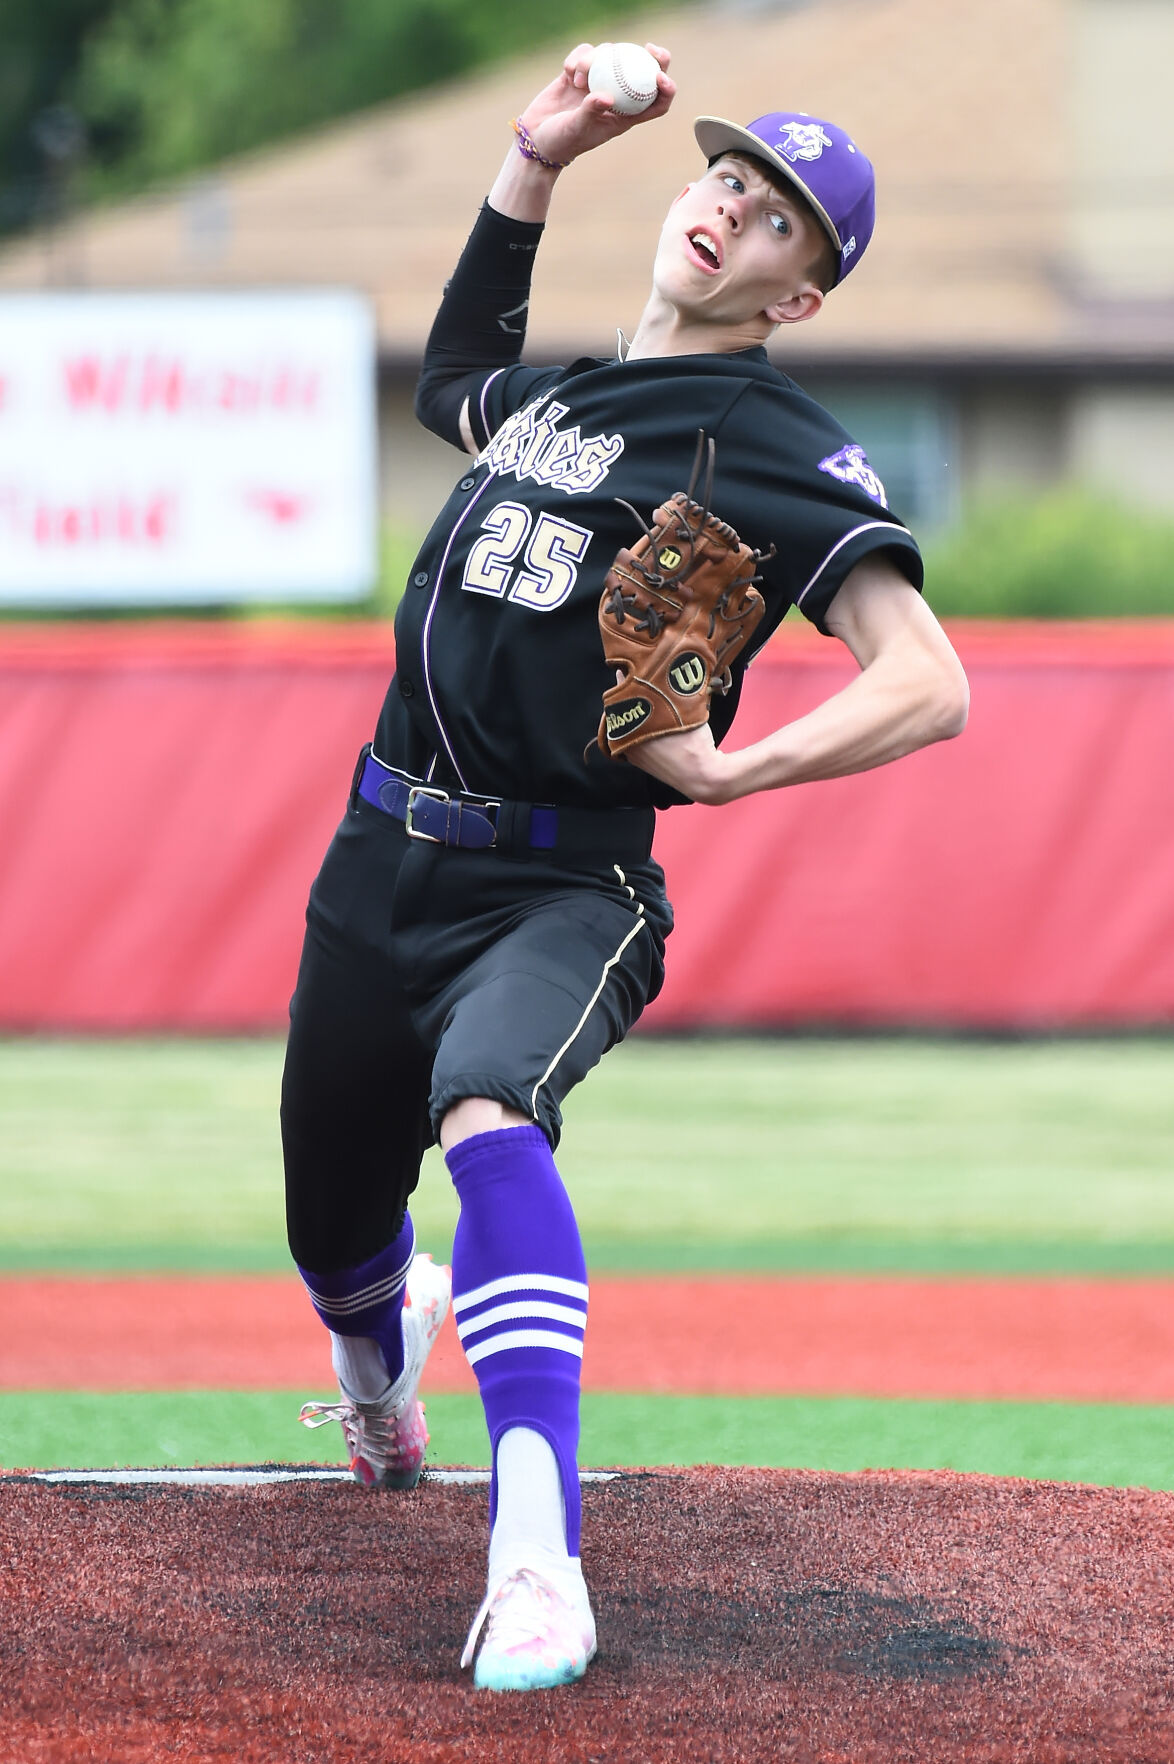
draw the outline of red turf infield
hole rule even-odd
[[[739,1395],[806,1394],[925,1398],[1174,1402],[1174,1279],[832,1277],[793,1275],[782,1277],[595,1277],[583,1377],[587,1389]],[[326,1362],[322,1332],[297,1281],[289,1277],[0,1277],[0,1389],[180,1390],[309,1387],[321,1381]],[[429,1365],[427,1384],[433,1392],[473,1390],[450,1320]]]

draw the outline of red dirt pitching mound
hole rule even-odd
[[[943,1764],[957,1759],[1052,1764],[1170,1764],[1174,1741],[1174,1496],[930,1473],[839,1475],[793,1471],[715,1470],[628,1476],[584,1489],[585,1558],[599,1616],[600,1656],[579,1687],[506,1697],[473,1692],[456,1663],[481,1591],[486,1489],[424,1483],[411,1495],[371,1495],[353,1486],[288,1484],[232,1490],[51,1486],[0,1478],[0,1662],[5,1682],[0,1757],[28,1764],[147,1764],[160,1759],[257,1764],[638,1764],[794,1760],[809,1764]]]

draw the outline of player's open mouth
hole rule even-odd
[[[705,269],[710,272],[715,272],[721,268],[721,255],[719,247],[711,235],[702,229],[686,236],[695,255]]]

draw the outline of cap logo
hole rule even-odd
[[[842,253],[842,259],[845,263],[849,257],[856,251],[857,243],[855,236],[853,236],[845,243]]]
[[[881,507],[887,509],[888,501],[884,485],[868,461],[864,450],[859,444],[850,443],[820,462],[818,469],[844,483],[856,486]]]
[[[791,163],[801,160],[809,162],[819,160],[825,148],[833,147],[833,142],[819,123],[788,122],[779,130],[782,137],[779,150]]]

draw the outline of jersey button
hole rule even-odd
[[[466,477],[460,481],[459,487],[462,491],[466,491],[470,489],[474,486],[475,480],[473,477]]]
[[[414,695],[415,688],[413,683],[410,679],[404,678],[399,681],[399,691],[402,698],[409,699]]]
[[[428,584],[429,578],[427,571],[420,571],[415,574],[413,579],[415,588],[423,588]]]

